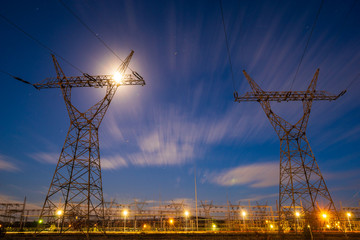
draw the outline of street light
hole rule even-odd
[[[173,219],[169,219],[169,226],[170,224],[169,229],[171,229],[173,228],[174,220]]]
[[[245,216],[248,214],[243,210],[241,213],[243,219],[243,223],[244,229],[245,231]]]
[[[298,212],[295,212],[295,215],[297,220],[296,229],[296,234],[298,232],[298,228],[299,222],[300,212],[296,211]]]
[[[347,218],[349,223],[350,231],[352,231],[351,224],[350,220],[351,214],[349,211],[347,214]]]
[[[126,218],[128,214],[128,211],[126,210],[123,211],[124,221],[124,231],[125,233],[126,223]]]
[[[60,209],[56,211],[56,215],[58,216],[58,226],[57,226],[60,232],[60,230],[59,228],[61,216],[63,215],[63,210]]]
[[[186,210],[184,213],[185,214],[186,226],[185,230],[187,231],[187,218],[189,215],[190,214],[189,211]]]
[[[216,226],[213,222],[212,227],[213,231],[217,230],[216,229]]]
[[[322,217],[324,220],[324,230],[326,230],[327,225],[326,224],[326,220],[328,217],[326,213],[322,213]]]

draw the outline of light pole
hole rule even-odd
[[[186,210],[184,213],[185,215],[185,220],[186,224],[185,231],[187,231],[187,219],[189,215],[189,211]]]
[[[212,226],[212,230],[215,231],[216,230],[216,226],[213,222]]]
[[[297,220],[296,229],[296,235],[298,233],[298,229],[299,221],[300,213],[299,212],[295,212],[296,220]]]
[[[326,228],[326,223],[327,215],[328,214],[324,213],[323,212],[322,217],[324,220],[324,231]]]
[[[126,218],[128,214],[128,211],[126,210],[123,211],[124,221],[124,231],[125,233],[126,225]]]
[[[347,217],[349,224],[350,231],[352,231],[351,224],[350,220],[351,214],[349,211],[347,214]]]
[[[273,230],[274,227],[273,224],[270,224],[270,230]]]
[[[61,217],[63,214],[63,210],[59,209],[60,210],[57,210],[56,214],[58,217],[58,225],[57,228],[58,226],[58,230],[60,233],[60,228],[59,228]]]
[[[170,229],[173,229],[174,220],[173,219],[169,219]]]
[[[245,221],[246,213],[247,212],[243,211],[241,213],[243,220],[244,232],[246,227],[245,225]]]

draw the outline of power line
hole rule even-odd
[[[359,72],[349,84],[346,88],[347,91],[353,84],[354,82],[355,84],[355,81],[359,79],[360,75],[360,74]]]
[[[114,50],[110,48],[110,47],[100,36],[89,27],[89,25],[88,25],[69,7],[61,0],[58,0],[68,12],[72,14],[86,29],[102,43],[107,49],[123,63],[125,62],[118,56]],[[130,70],[134,72],[135,71],[128,67]]]
[[[232,77],[233,86],[235,93],[236,91],[236,89],[234,75],[232,65],[230,52],[229,47],[227,34],[225,24],[223,10],[222,4],[222,0],[219,0],[220,7],[221,11],[222,20],[224,32],[226,43],[227,50],[229,63],[230,64],[230,68]]]
[[[312,34],[314,30],[319,16],[324,2],[324,0],[322,0],[319,8],[314,22],[308,39],[304,50],[300,60],[300,62],[297,68],[295,75],[291,84],[290,90],[292,89],[294,82],[296,78],[302,62],[304,57],[310,41]]]
[[[58,57],[71,66],[82,73],[83,75],[84,73],[84,72],[73,64],[60,55],[58,54],[49,47],[43,43],[39,40],[34,37],[30,34],[28,33],[19,26],[6,17],[1,14],[0,15],[1,19],[2,18],[8,23],[14,27],[18,30],[23,33],[28,37],[34,41],[39,45],[48,51],[52,54]]]
[[[0,72],[5,74],[15,79],[16,80],[17,80],[26,84],[32,85],[34,88],[38,89],[38,87],[27,81],[19,77],[13,75],[8,72],[1,70],[0,71]]]
[[[8,72],[1,70],[0,71],[0,72],[10,76],[11,77],[15,77],[13,75]]]

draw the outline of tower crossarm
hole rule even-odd
[[[82,76],[67,77],[63,79],[55,78],[47,78],[42,81],[38,83],[32,84],[38,89],[59,88],[68,86],[73,87],[93,87],[97,88],[106,86],[119,85],[117,86],[130,85],[140,85],[145,86],[145,81],[138,73],[134,72],[131,74],[125,74],[120,82],[116,82],[113,75],[102,75],[92,76],[85,74]]]
[[[275,101],[279,102],[286,101],[301,101],[308,100],[306,101],[319,100],[326,100],[330,101],[335,100],[344,94],[345,94],[345,90],[339,93],[341,94],[335,95],[331,94],[325,91],[265,91],[257,93],[255,92],[247,92],[241,96],[235,96],[235,102],[243,102],[258,101],[256,102],[265,101]]]
[[[315,90],[319,73],[318,68],[306,91],[265,91],[247,74],[245,70],[243,72],[252,90],[239,97],[236,92],[234,94],[235,102],[244,102],[255,101],[259,102],[269,120],[279,137],[280,141],[280,171],[279,194],[279,201],[278,205],[279,213],[279,225],[280,231],[295,225],[294,213],[300,209],[306,217],[308,222],[312,224],[318,221],[318,213],[322,208],[332,214],[334,219],[338,219],[335,206],[315,158],[306,135],[306,129],[313,101],[316,100],[326,100],[331,101],[336,99],[345,94],[345,90],[336,95],[330,94],[324,91]],[[303,113],[300,119],[294,125],[273,112],[270,101],[302,101],[303,109]],[[323,204],[320,209],[318,203]]]

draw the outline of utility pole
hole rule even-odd
[[[91,76],[87,74],[83,74],[83,76],[66,77],[54,55],[52,55],[53,60],[57,74],[57,78],[48,78],[36,84],[30,84],[39,89],[60,88],[65,102],[70,119],[70,126],[43,206],[40,216],[39,223],[43,222],[43,218],[46,218],[48,224],[55,224],[57,219],[60,220],[60,233],[66,230],[75,230],[86,229],[87,234],[91,227],[101,228],[104,220],[104,204],[101,171],[100,154],[98,130],[108,108],[119,86],[145,85],[144,79],[137,73],[133,71],[131,74],[126,74],[129,63],[133,55],[134,51],[131,52],[119,67],[117,73],[113,75],[103,75]],[[104,98],[84,112],[80,112],[72,103],[71,98],[71,89],[82,87],[90,87],[101,88],[106,87],[106,92]],[[59,198],[64,202],[62,206],[56,205]],[[56,212],[62,211],[62,215],[57,218]]]
[[[196,174],[196,166],[195,164],[194,173],[194,177],[195,193],[195,211],[196,215],[195,213],[196,217],[196,229],[198,232],[198,208],[197,193],[197,189]]]
[[[280,140],[280,172],[279,195],[279,211],[280,227],[282,230],[287,227],[286,223],[294,223],[295,210],[302,206],[304,213],[300,214],[309,216],[313,219],[319,220],[321,211],[331,212],[336,215],[332,218],[338,218],[335,206],[329,192],[319,168],[306,136],[306,129],[313,101],[318,100],[335,100],[344,94],[344,90],[338,95],[333,95],[326,92],[316,90],[316,85],[319,73],[318,68],[306,91],[263,91],[255,81],[247,74],[245,70],[243,72],[252,90],[239,97],[235,91],[235,102],[244,102],[255,101],[259,102]],[[303,107],[303,115],[295,124],[291,124],[273,112],[271,108],[270,101],[302,101]],[[318,202],[322,203],[322,210],[317,206]]]

